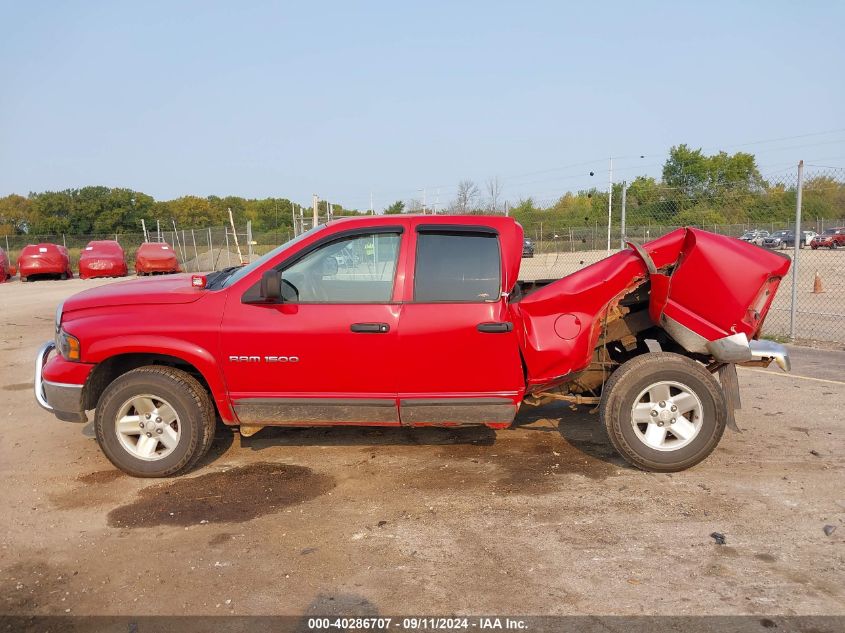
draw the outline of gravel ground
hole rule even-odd
[[[35,347],[51,336],[55,305],[73,292],[105,282],[73,281],[0,284],[0,338],[4,351],[0,374],[0,508],[0,614],[308,614],[312,613],[685,614],[845,614],[845,469],[841,406],[845,392],[845,352],[793,348],[794,374],[746,369],[740,371],[745,407],[737,416],[744,433],[727,432],[715,454],[694,469],[672,476],[633,471],[613,454],[593,414],[557,406],[523,410],[515,430],[269,429],[249,439],[221,431],[209,457],[190,475],[167,481],[134,480],[114,470],[99,451],[89,425],[62,423],[36,406],[31,392]],[[716,545],[712,532],[724,533],[726,545]]]

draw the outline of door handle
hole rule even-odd
[[[484,333],[505,333],[513,331],[513,324],[510,322],[486,322],[477,324],[477,331]]]
[[[391,329],[387,323],[353,323],[350,328],[352,332],[359,333],[386,333]]]

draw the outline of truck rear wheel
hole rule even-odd
[[[678,354],[659,352],[639,356],[625,363],[611,375],[604,388],[599,408],[600,416],[612,445],[629,463],[643,470],[657,472],[675,472],[689,468],[702,461],[715,449],[725,429],[727,414],[725,399],[721,387],[714,377],[699,363]]]
[[[206,454],[214,438],[215,424],[215,411],[208,392],[193,376],[179,369],[163,366],[146,366],[128,372],[113,381],[102,394],[96,410],[95,427],[98,443],[105,454],[113,464],[128,474],[139,477],[166,477],[187,470]]]

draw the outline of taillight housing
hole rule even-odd
[[[757,295],[753,303],[748,309],[747,322],[751,327],[753,332],[757,333],[760,329],[773,300],[781,280],[781,277],[770,277],[763,285]]]

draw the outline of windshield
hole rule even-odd
[[[247,265],[240,268],[225,280],[221,287],[228,287],[246,276],[269,260],[273,258],[281,252],[315,233],[324,229],[326,225],[320,225],[307,231],[275,248],[256,260]]]
[[[836,234],[837,230],[835,229],[828,229],[823,232],[823,235],[832,235]]]
[[[774,233],[773,236],[776,237],[785,237],[789,235],[788,231],[782,230],[784,231],[779,231]]]

